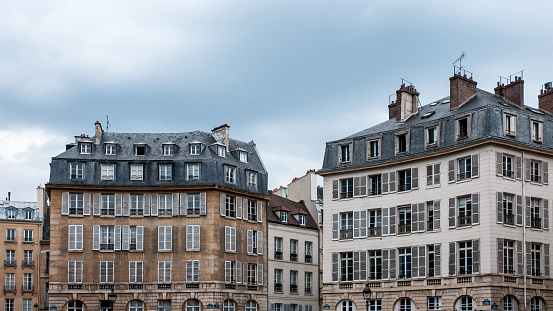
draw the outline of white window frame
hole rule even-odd
[[[5,276],[5,287],[8,289],[15,289],[15,273],[6,273]]]
[[[159,194],[158,197],[158,215],[161,216],[172,216],[173,206],[173,198],[172,194]]]
[[[172,226],[158,226],[158,251],[171,251],[172,249]]]
[[[240,151],[239,154],[240,161],[246,163],[248,162],[248,153],[245,151]]]
[[[24,298],[22,302],[23,302],[23,307],[22,311],[32,311],[33,303],[32,304],[32,299]]]
[[[232,196],[225,195],[225,216],[228,217],[236,217],[236,197]]]
[[[201,211],[201,197],[200,193],[189,193],[187,196],[188,204],[187,211],[187,215],[200,215]]]
[[[114,250],[115,246],[115,226],[100,226],[100,250]]]
[[[106,284],[106,283],[110,284],[114,283],[114,261],[100,261],[100,283],[102,283]]]
[[[282,223],[288,223],[288,212],[286,211],[281,211],[280,214],[280,218]]]
[[[17,211],[16,209],[10,208],[8,209],[7,210],[7,219],[16,219]]]
[[[348,144],[343,144],[339,146],[340,156],[340,160],[339,158],[340,163],[350,163],[351,161],[351,152],[352,152],[350,143],[346,143]]]
[[[131,216],[143,216],[144,212],[144,195],[142,194],[131,194],[130,197],[129,207],[129,211]]]
[[[201,152],[201,144],[197,143],[193,144],[190,144],[189,147],[189,154],[192,155],[199,155]]]
[[[25,220],[32,220],[33,218],[33,210],[25,210]]]
[[[409,153],[410,147],[410,133],[408,132],[403,132],[395,134],[395,153],[396,155],[405,154]],[[400,140],[400,136],[404,136],[405,138],[405,150],[401,151],[400,148],[401,147]]]
[[[116,144],[106,144],[105,147],[105,155],[116,155]]]
[[[510,136],[515,137],[516,135],[516,126],[517,118],[515,114],[509,113],[504,113],[503,117],[504,133],[506,136]]]
[[[228,183],[236,184],[236,167],[225,165],[225,181]]]
[[[91,143],[81,143],[80,146],[80,154],[90,154],[92,148]]]
[[[188,163],[186,164],[187,172],[187,180],[199,180],[200,178],[200,163]]]
[[[101,163],[101,180],[109,180],[111,181],[115,179],[115,164],[111,163]]]
[[[217,155],[221,157],[226,157],[226,147],[221,145],[217,145]]]
[[[538,183],[542,183],[542,171],[541,173],[542,165],[542,161],[532,159],[530,162],[530,181],[533,182]]]
[[[163,155],[166,156],[173,156],[175,153],[175,145],[173,144],[164,144],[163,147]]]
[[[83,249],[83,225],[69,225],[68,230],[69,230],[68,235],[68,251],[82,251]]]
[[[10,241],[11,242],[15,241],[15,229],[6,229],[6,241]]]
[[[129,261],[129,283],[143,283],[143,270],[144,264],[143,266],[143,261]],[[135,271],[132,274],[131,271]],[[133,277],[134,274],[134,279]]]
[[[24,242],[33,242],[33,230],[29,229],[25,229],[24,232]]]
[[[375,139],[369,139],[367,143],[367,159],[370,160],[375,159],[379,159],[381,156],[381,139],[379,138]],[[376,147],[376,154],[374,155],[372,155],[372,147],[373,143]]]
[[[236,228],[234,227],[225,226],[225,252],[236,252]]]
[[[189,251],[200,250],[200,242],[201,236],[200,229],[200,225],[187,225],[186,228],[186,239],[187,237],[186,250]]]
[[[33,274],[31,273],[24,273],[23,276],[23,291],[32,291],[33,289]]]
[[[439,146],[439,125],[433,125],[425,128],[425,148],[431,148]],[[430,131],[433,130],[434,132],[433,137],[432,135],[433,141],[433,142],[430,141],[431,135]]]
[[[307,219],[306,215],[299,214],[298,216],[298,220],[301,227],[305,227],[306,225]]]
[[[159,180],[162,181],[171,181],[172,179],[172,164],[159,164]]]
[[[538,143],[543,143],[543,121],[537,120],[532,119],[530,123],[531,129],[530,127],[531,138],[533,142]]]
[[[142,181],[144,177],[143,170],[144,172],[144,165],[142,164],[131,164],[130,167],[131,174],[130,177],[131,181]]]
[[[134,147],[134,155],[137,156],[145,156],[146,154],[146,145],[144,144],[135,144]],[[139,154],[138,150],[143,148],[143,154]]]
[[[70,165],[70,176],[69,176],[71,180],[83,180],[84,178],[84,168],[85,164],[80,162],[71,162]]]
[[[115,207],[116,203],[115,202],[115,194],[102,194],[101,197],[101,215],[104,216],[114,216],[115,214]]]
[[[459,275],[469,275],[474,273],[474,266],[473,245],[473,241],[470,240],[458,242],[458,262],[459,272],[458,270]],[[464,259],[461,257],[464,251]],[[465,269],[464,271],[460,270],[464,267]],[[471,263],[469,266],[469,262]]]
[[[502,176],[506,178],[510,178],[514,179],[515,177],[515,157],[511,155],[507,154],[502,154]]]
[[[69,215],[83,215],[84,211],[84,197],[83,193],[70,193],[69,198],[70,196],[69,209]]]
[[[172,275],[172,261],[158,261],[158,283],[171,283]]]
[[[469,115],[465,115],[456,119],[456,140],[460,140],[470,138],[471,134],[471,119]],[[461,122],[462,120],[466,120],[467,124],[467,126],[466,133],[461,133]]]
[[[186,282],[189,283],[197,283],[199,282],[200,262],[199,260],[187,260],[186,263]]]
[[[251,188],[257,188],[257,172],[251,171],[247,171],[247,177],[248,175],[247,181],[248,187]]]

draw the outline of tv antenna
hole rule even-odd
[[[462,59],[466,56],[466,52],[464,51],[462,51],[462,55],[455,61],[453,62],[454,70],[454,74],[463,75],[467,76],[466,75],[468,72],[470,75],[471,80],[472,78],[472,72],[465,70],[462,65]],[[455,64],[459,63],[458,64],[458,65]]]
[[[109,130],[109,116],[106,115],[106,132],[110,131]]]

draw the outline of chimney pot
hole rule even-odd
[[[454,74],[454,77],[449,78],[450,82],[450,109],[456,108],[462,104],[466,101],[471,97],[476,94],[476,87],[477,83],[471,79],[467,78],[466,75]]]
[[[524,107],[524,81],[519,77],[515,76],[515,79],[506,85],[502,84],[494,89],[495,94],[502,97],[511,102],[517,105],[517,106]]]
[[[553,113],[553,89],[541,89],[540,91],[540,95],[538,95],[538,107],[541,109],[546,111],[550,113]]]

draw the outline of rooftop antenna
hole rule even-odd
[[[107,119],[106,126],[106,132],[109,132],[109,116],[106,115],[106,121]]]
[[[472,75],[473,73],[464,69],[463,68],[462,63],[462,59],[466,56],[466,52],[464,51],[462,51],[462,55],[455,61],[453,62],[454,70],[454,75],[462,75],[466,77],[467,73],[470,74],[470,79],[472,79]],[[458,64],[458,65],[455,64],[459,63]]]

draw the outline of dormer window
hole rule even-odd
[[[108,155],[116,155],[116,145],[114,144],[106,144],[105,147],[105,154]]]
[[[543,143],[543,122],[532,120],[531,123],[531,131],[532,141],[536,143]]]
[[[288,212],[285,211],[281,211],[280,216],[281,222],[284,223],[288,223]]]
[[[226,150],[225,146],[221,145],[217,145],[217,152],[218,156],[223,157],[227,156],[226,155]]]
[[[508,114],[504,114],[504,127],[505,135],[510,136],[516,136],[516,116],[514,115]]]
[[[32,209],[28,209],[26,210],[25,211],[25,220],[32,220],[33,216],[33,211]]]
[[[257,173],[252,171],[248,171],[247,173],[247,177],[248,187],[251,188],[257,188]]]
[[[15,219],[17,214],[17,210],[16,209],[10,208],[11,209],[7,209],[7,219]]]
[[[301,215],[300,213],[299,218],[299,223],[301,227],[305,227],[306,225],[306,215]]]
[[[404,153],[408,152],[408,135],[407,133],[404,133],[396,135],[396,154]]]
[[[134,146],[135,151],[135,155],[138,156],[144,156],[146,152],[146,145],[142,144],[138,144]]]
[[[457,122],[457,139],[459,140],[464,139],[469,137],[469,118],[467,117],[463,117],[465,118],[458,119]]]
[[[425,136],[426,142],[426,146],[427,148],[434,147],[438,146],[438,127],[436,126],[426,127],[426,138]]]
[[[201,150],[201,146],[198,142],[198,144],[190,144],[190,149],[189,151],[190,155],[199,155]]]
[[[164,145],[163,146],[163,155],[166,156],[170,156],[174,155],[175,151],[175,145],[173,144],[166,144]]]
[[[340,162],[342,163],[346,163],[351,161],[350,151],[350,145],[348,144],[346,145],[344,145],[340,146]]]
[[[243,162],[247,163],[248,161],[248,155],[246,151],[240,151],[239,155],[241,163],[242,162]]]
[[[91,152],[91,143],[81,143],[80,146],[80,153],[83,154],[90,154]]]

